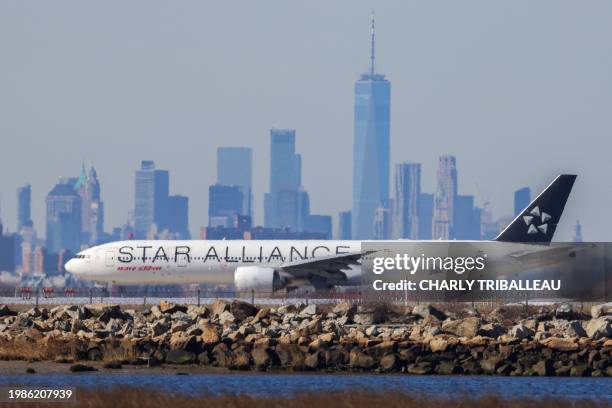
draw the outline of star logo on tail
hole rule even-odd
[[[523,219],[526,224],[528,228],[527,233],[530,234],[537,234],[539,233],[546,234],[548,230],[548,222],[551,218],[550,214],[540,210],[538,205],[529,211],[528,215],[524,215]]]

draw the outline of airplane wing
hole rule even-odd
[[[331,286],[344,283],[348,280],[345,271],[353,266],[361,264],[361,258],[374,251],[366,252],[355,252],[344,254],[331,255],[314,259],[307,259],[284,263],[278,269],[288,275],[291,279],[300,280],[306,280],[317,286]]]

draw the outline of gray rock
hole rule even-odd
[[[316,314],[317,314],[317,305],[315,304],[310,304],[300,311],[299,315],[302,316],[312,316]]]
[[[593,319],[596,319],[602,316],[607,315],[612,315],[612,303],[609,303],[605,304],[595,305],[591,307],[591,315]]]
[[[369,313],[358,313],[354,315],[353,320],[355,324],[366,325],[372,325],[374,322],[374,318],[373,314]]]
[[[510,336],[519,340],[532,338],[535,333],[534,330],[533,330],[526,326],[522,324],[516,324],[510,331]]]
[[[411,314],[424,318],[431,315],[442,321],[446,319],[447,316],[441,311],[429,304],[419,304],[414,307]]]
[[[506,329],[503,325],[496,323],[488,323],[490,324],[485,324],[480,327],[478,334],[485,337],[496,338],[506,333]]]
[[[600,317],[596,319],[591,319],[586,325],[585,329],[586,333],[590,338],[594,339],[607,338],[612,337],[612,327],[611,323],[609,319],[604,317]]]
[[[346,316],[349,320],[352,319],[357,310],[357,306],[353,304],[351,304],[347,302],[342,302],[344,303],[340,303],[335,306],[332,312],[335,314],[339,316]]]
[[[219,316],[219,323],[222,325],[226,325],[226,323],[232,323],[236,321],[236,319],[232,313],[228,311],[223,311]]]
[[[441,328],[445,332],[453,334],[459,337],[466,337],[471,338],[476,336],[480,327],[481,320],[477,317],[469,317],[453,321],[447,321],[443,323]]]
[[[375,364],[374,359],[370,356],[354,348],[350,351],[349,358],[349,363],[351,367],[356,368],[364,369],[368,369],[372,368]]]
[[[269,351],[264,347],[255,347],[251,353],[251,357],[253,361],[255,368],[259,370],[264,370],[271,365],[272,360]]]
[[[188,351],[184,350],[175,349],[169,350],[166,354],[165,359],[166,363],[171,364],[191,364],[195,362],[196,356],[193,352]]]

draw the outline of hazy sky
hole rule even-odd
[[[303,155],[303,185],[310,193],[313,213],[335,214],[351,206],[353,115],[353,84],[368,63],[370,8],[376,8],[378,68],[392,83],[392,163],[405,160],[423,162],[423,190],[433,191],[438,155],[448,153],[457,155],[460,193],[478,195],[477,182],[483,197],[491,199],[495,216],[511,214],[513,190],[527,184],[537,191],[561,171],[580,174],[556,239],[569,239],[576,219],[580,219],[587,240],[609,240],[609,210],[612,205],[612,2],[606,1],[363,1],[124,1],[62,1],[44,2],[3,0],[0,4],[0,186],[1,218],[10,229],[16,228],[16,188],[24,182],[32,183],[34,223],[40,232],[44,231],[44,197],[61,176],[78,174],[82,160],[97,167],[106,208],[106,230],[123,223],[134,203],[134,173],[141,159],[154,159],[159,169],[170,169],[171,193],[189,195],[192,232],[207,222],[208,185],[214,183],[217,146],[251,146],[254,150],[254,183],[256,222],[262,222],[263,195],[269,180],[269,128],[289,127],[297,130],[297,151]]]

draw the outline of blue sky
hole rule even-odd
[[[303,157],[303,185],[310,193],[313,212],[335,215],[351,205],[352,118],[353,83],[368,65],[370,9],[375,8],[377,21],[377,67],[392,81],[392,164],[405,160],[423,162],[423,190],[433,191],[438,155],[448,153],[457,155],[460,193],[478,195],[476,183],[485,198],[490,198],[496,217],[512,213],[512,191],[526,184],[538,191],[561,171],[580,174],[557,237],[569,240],[575,219],[580,219],[586,239],[605,240],[610,236],[607,209],[612,206],[611,160],[612,108],[612,3],[605,1],[436,1],[261,1],[203,2],[123,1],[92,2],[70,1],[40,2],[7,0],[0,3],[0,142],[0,188],[3,222],[15,228],[15,189],[24,182],[32,183],[34,223],[44,231],[44,197],[61,175],[77,175],[82,161],[97,166],[106,205],[106,229],[124,222],[133,205],[134,173],[141,159],[151,159],[171,173],[171,193],[189,195],[192,232],[207,222],[207,186],[215,181],[215,153],[218,146],[251,146],[254,150],[255,221],[262,222],[263,194],[268,187],[270,127],[289,127],[297,130],[297,148]]]

